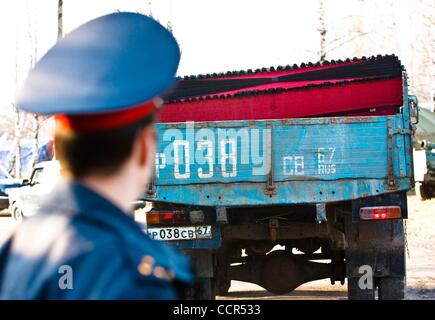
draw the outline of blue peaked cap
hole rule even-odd
[[[152,18],[140,14],[123,12],[106,15],[83,24],[60,40],[45,54],[30,72],[17,97],[17,107],[28,112],[47,115],[62,114],[68,115],[104,113],[124,110],[146,102],[162,94],[174,85],[176,72],[180,57],[180,51],[177,43],[172,34]]]

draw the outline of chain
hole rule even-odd
[[[405,244],[405,248],[407,255],[408,259],[410,259],[410,253],[408,244],[407,235],[407,221],[408,220],[404,219],[404,236]]]

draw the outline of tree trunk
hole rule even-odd
[[[58,40],[63,37],[63,0],[58,0],[58,33],[57,38]]]
[[[326,59],[326,29],[324,17],[325,16],[324,5],[323,0],[319,0],[319,5],[318,9],[319,17],[319,28],[318,30],[320,34],[320,62],[324,62]]]
[[[11,151],[12,155],[9,161],[9,172],[14,172],[14,176],[17,178],[21,178],[21,145],[22,131],[25,120],[25,114],[14,107],[15,115],[14,135],[14,139],[12,143]]]
[[[32,169],[38,161],[39,155],[38,153],[39,149],[39,133],[41,125],[40,116],[36,115],[33,115],[32,124],[32,140],[33,138],[32,147],[32,156],[31,161]]]

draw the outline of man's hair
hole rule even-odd
[[[56,127],[54,145],[56,158],[60,160],[63,169],[75,179],[79,179],[84,177],[89,174],[108,175],[116,173],[131,155],[133,150],[134,143],[136,138],[142,129],[154,122],[154,114],[121,128],[96,132],[75,132],[71,130],[61,130]]]

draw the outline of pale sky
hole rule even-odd
[[[148,14],[151,6],[152,15],[164,25],[171,19],[174,34],[180,44],[182,53],[178,75],[219,72],[317,61],[320,42],[318,27],[318,0],[163,0],[64,0],[64,33],[69,32],[81,24],[96,17],[119,10],[138,12]],[[403,62],[410,65],[416,62],[406,50],[418,35],[423,39],[428,37],[415,30],[417,22],[411,20],[414,0],[381,1],[375,0],[325,0],[325,18],[328,30],[327,37],[330,41],[330,48],[334,48],[344,34],[350,40],[348,47],[332,49],[327,59],[376,54],[395,53],[401,57]],[[0,113],[4,112],[13,100],[15,89],[15,62],[18,61],[18,85],[22,82],[30,66],[31,54],[35,52],[34,43],[37,42],[37,57],[39,58],[55,43],[57,34],[57,0],[11,0],[2,5],[0,13]],[[367,35],[350,34],[352,29]]]
[[[242,0],[238,1],[182,0],[160,0],[151,2],[152,15],[166,26],[169,18],[172,23],[174,34],[181,46],[182,56],[178,74],[182,75],[245,69],[300,62],[307,60],[316,60],[316,52],[308,50],[307,42],[315,43],[318,36],[313,26],[316,21],[311,21],[302,13],[307,10],[316,10],[317,1],[313,1],[299,10],[298,5],[291,1],[262,1]],[[55,42],[57,33],[57,0],[41,0],[37,1],[20,0],[8,2],[7,10],[0,10],[0,37],[2,45],[0,56],[0,112],[12,101],[15,90],[15,61],[17,55],[18,63],[18,83],[22,81],[30,65],[30,54],[34,51],[35,33],[37,44],[37,55],[39,59]],[[149,13],[150,1],[128,0],[64,0],[64,32],[68,32],[83,23],[94,18],[117,10]],[[311,19],[316,18],[310,13]]]

